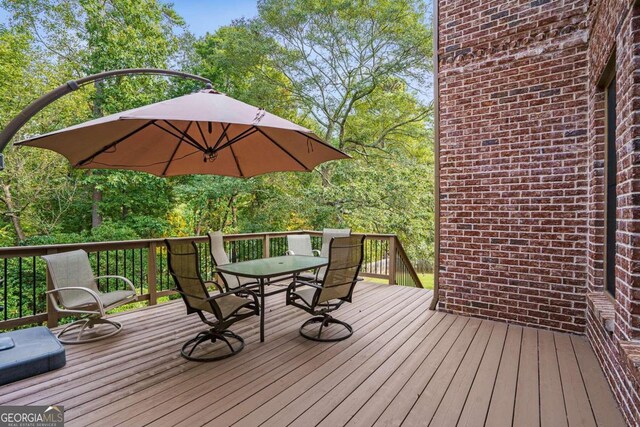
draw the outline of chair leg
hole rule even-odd
[[[117,334],[122,330],[122,323],[117,322],[102,318],[96,318],[91,317],[80,319],[64,327],[57,335],[59,341],[64,344],[75,344],[92,342],[108,338]],[[83,339],[83,335],[87,329],[92,329],[99,324],[103,324],[111,326],[115,329],[109,333],[101,334],[98,336]],[[79,328],[78,334],[74,339],[63,337],[64,334],[77,329]]]
[[[243,338],[230,331],[224,331],[220,332],[212,329],[211,330],[203,331],[184,344],[181,351],[181,355],[186,359],[191,361],[210,362],[224,359],[239,353],[244,347],[244,342]],[[214,356],[192,356],[197,347],[208,341],[214,343],[218,341],[224,342],[229,349],[229,352]],[[238,348],[234,348],[229,339],[235,340],[239,344]]]
[[[326,315],[313,317],[307,320],[299,329],[300,335],[307,339],[322,342],[334,342],[343,340],[348,338],[353,334],[353,330],[351,326],[345,322],[338,320],[327,314]],[[338,334],[328,337],[323,337],[322,334],[323,330],[326,332],[331,324],[341,325],[347,333]],[[310,334],[304,330],[308,326],[319,323],[318,333]]]

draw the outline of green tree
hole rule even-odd
[[[400,233],[413,257],[430,257],[429,242],[433,242],[433,156],[430,118],[432,112],[427,93],[431,69],[431,32],[426,23],[426,7],[421,1],[391,1],[375,0],[356,2],[333,0],[263,0],[258,2],[259,17],[252,21],[240,21],[206,36],[196,44],[196,70],[212,79],[221,90],[255,105],[267,106],[285,117],[314,129],[328,141],[353,156],[353,161],[336,162],[320,166],[315,174],[277,174],[258,178],[249,195],[252,203],[241,209],[244,227],[261,226],[266,228],[297,226],[319,228],[332,225],[348,225],[358,230]]]
[[[23,61],[32,62],[33,52],[38,52],[46,68],[53,70],[67,70],[67,79],[112,69],[142,67],[165,68],[179,46],[178,32],[182,32],[184,23],[169,5],[153,0],[113,0],[109,1],[79,0],[64,2],[45,0],[28,1],[4,1],[3,6],[12,13],[12,22],[15,27],[31,37],[28,49],[19,55]],[[65,224],[75,231],[80,231],[90,225],[98,227],[104,217],[110,224],[123,220],[142,237],[164,234],[167,230],[167,218],[171,196],[168,182],[149,175],[115,171],[90,171],[68,174],[75,203],[66,203],[65,208],[78,213],[75,220],[82,220],[83,224]],[[54,104],[59,111],[61,105],[68,107],[65,111],[82,112],[74,118],[67,114],[59,115],[64,119],[43,128],[40,133],[66,126],[87,119],[90,115],[99,116],[157,101],[166,97],[171,88],[166,80],[144,76],[119,78],[100,82],[94,88],[79,90],[85,97],[83,102],[69,105],[66,97]],[[38,182],[22,176],[14,186],[17,194],[12,199],[17,206],[22,205],[20,194],[30,194],[15,187],[25,187],[35,182],[46,192],[50,192],[47,186],[56,180],[46,179]],[[45,85],[40,85],[37,90],[28,90],[31,100],[50,89]],[[38,159],[40,150],[17,150],[30,159]],[[80,214],[88,209],[85,197],[89,199],[92,215]],[[51,79],[58,85],[66,78]],[[51,229],[40,229],[33,232],[49,232]],[[23,232],[17,239],[22,241],[25,236]],[[11,152],[7,163],[12,163]]]

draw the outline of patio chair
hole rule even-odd
[[[244,347],[244,339],[228,329],[232,324],[243,319],[259,314],[259,305],[256,295],[244,287],[225,292],[219,284],[213,281],[205,282],[201,277],[198,250],[195,243],[182,240],[172,240],[165,240],[168,252],[168,266],[177,288],[187,308],[187,314],[197,313],[201,320],[211,328],[200,332],[182,346],[181,354],[186,360],[207,362],[220,360],[239,353]],[[220,293],[210,295],[208,287],[215,287]],[[209,320],[204,313],[212,314],[216,320]],[[210,342],[211,346],[200,346]],[[217,343],[224,343],[221,347]],[[230,341],[235,342],[235,346]]]
[[[211,258],[214,266],[229,264],[230,261],[224,247],[223,235],[221,231],[214,232],[209,232],[208,234],[210,245],[209,244]],[[221,278],[227,291],[243,287],[251,289],[255,289],[259,287],[259,282],[255,279],[218,272],[218,274]],[[269,279],[269,284],[274,284],[289,279],[293,276],[289,275],[287,276],[281,276]]]
[[[329,248],[331,240],[336,237],[347,237],[351,235],[351,229],[329,229],[325,228],[323,231],[322,240],[322,244],[320,252],[320,256],[327,258],[329,255]],[[323,280],[327,267],[320,267],[316,272],[315,281],[319,283]]]
[[[320,251],[312,249],[311,236],[307,234],[301,234],[299,235],[287,235],[288,250],[286,251],[286,255],[316,256],[320,256]],[[317,269],[307,272],[300,273],[296,276],[305,280],[316,280]]]
[[[314,316],[302,324],[299,331],[302,336],[310,340],[327,342],[344,340],[353,334],[353,328],[348,324],[332,317],[330,313],[336,310],[345,302],[351,302],[354,287],[358,280],[357,276],[360,270],[363,259],[364,236],[353,236],[349,237],[335,237],[330,241],[329,262],[322,283],[306,282],[300,279],[293,282],[287,290],[286,299],[286,304],[300,308]],[[303,288],[298,288],[299,284],[309,285]],[[331,328],[330,325],[341,325],[337,328]],[[318,324],[317,330],[313,329]]]
[[[83,250],[65,252],[42,256],[45,261],[54,289],[47,292],[55,311],[61,314],[74,315],[79,315],[83,317],[64,327],[57,335],[59,341],[65,344],[70,344],[90,342],[108,338],[122,331],[122,324],[118,322],[104,318],[106,312],[116,307],[133,302],[137,300],[136,291],[131,281],[125,277],[109,275],[95,277],[92,271],[87,252]],[[104,293],[99,290],[98,281],[105,278],[123,281],[128,289],[112,291]],[[99,333],[104,328],[94,328],[98,325],[105,325],[115,328],[110,333]],[[68,339],[63,336],[67,333],[79,329],[76,339]],[[85,335],[88,329],[92,332],[89,336]]]
[[[210,245],[210,254],[212,261],[215,266],[222,265],[231,263],[224,248],[223,235],[221,231],[217,231],[215,232],[209,232],[208,234]],[[224,284],[225,289],[229,291],[243,287],[250,288],[258,287],[258,282],[254,279],[232,275],[225,273],[217,272]]]
[[[320,256],[320,250],[312,250],[311,236],[307,234],[298,234],[294,235],[287,235],[287,239],[288,249],[286,252],[287,255],[318,256]]]

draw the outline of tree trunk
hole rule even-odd
[[[9,185],[3,183],[4,200],[15,231],[17,238],[19,244],[24,241],[26,237],[24,232],[22,228],[19,214],[16,210],[12,197]]]
[[[99,203],[102,199],[102,192],[96,188],[94,184],[92,191],[92,207],[91,211],[92,225],[92,230],[100,226],[102,222],[102,217],[99,211]]]
[[[94,229],[100,226],[103,219],[99,211],[99,204],[102,200],[102,192],[96,188],[96,186],[94,183],[92,190],[92,203],[91,216],[92,222],[91,226],[93,230]],[[95,118],[102,117],[103,114],[101,106],[102,84],[102,81],[95,81],[94,85],[96,92],[94,100],[93,109],[93,114]]]
[[[234,204],[231,208],[232,216],[232,225],[234,228],[234,230],[237,226],[237,210],[235,205]]]

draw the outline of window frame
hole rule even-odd
[[[617,241],[616,235],[617,229],[617,149],[616,144],[617,132],[617,94],[616,87],[617,81],[615,57],[615,49],[609,59],[598,85],[599,89],[604,92],[604,111],[605,115],[604,138],[604,171],[603,175],[604,215],[603,269],[604,294],[615,300],[616,295],[615,260]],[[613,127],[613,140],[611,140],[611,126],[610,122],[611,116],[610,93],[612,89],[614,98],[613,107],[614,120]],[[613,178],[615,182],[611,186],[611,163],[611,146],[612,142],[615,159],[613,165]],[[614,219],[611,223],[611,204],[613,200]]]

